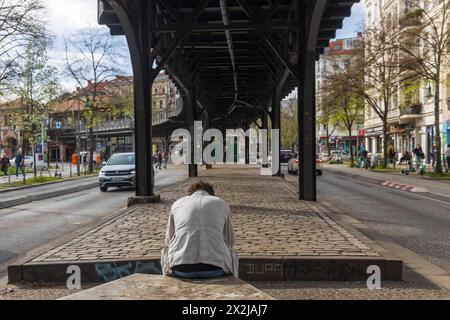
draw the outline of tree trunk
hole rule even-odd
[[[27,150],[27,136],[25,133],[23,137],[22,148],[22,152],[21,152],[23,159],[23,165],[21,165],[21,168],[22,172],[21,172],[23,176],[23,182],[25,185],[26,179],[26,175],[24,167],[25,161],[25,157]],[[18,174],[20,173],[15,173]]]
[[[354,156],[353,149],[352,132],[352,128],[350,127],[348,128],[347,128],[349,132],[349,143],[350,153],[351,167],[355,166],[354,165]]]
[[[327,123],[326,128],[326,141],[327,151],[329,158],[331,155],[331,147],[330,140],[329,127]]]
[[[32,146],[33,150],[32,152],[33,156],[33,174],[36,179],[37,175],[36,160],[36,145],[34,145]]]
[[[435,173],[438,174],[442,174],[443,172],[441,154],[442,146],[440,126],[440,85],[439,81],[435,81],[434,86],[435,84],[434,106],[435,128],[435,139],[436,151],[436,155],[435,164],[436,162]]]
[[[91,126],[89,129],[89,157],[88,161],[89,165],[89,173],[92,174],[94,166],[93,165],[93,158],[95,146],[94,135],[93,131],[93,127]]]
[[[385,170],[388,166],[388,143],[388,137],[387,126],[388,128],[387,121],[387,113],[383,120],[383,168],[385,168]]]

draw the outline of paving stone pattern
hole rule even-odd
[[[130,208],[127,212],[93,229],[34,259],[33,262],[78,261],[126,259],[142,259],[159,257],[163,244],[168,212],[173,202],[184,195],[190,183],[197,179],[207,180],[215,186],[216,194],[230,204],[233,214],[233,222],[236,234],[236,249],[240,256],[276,257],[291,256],[378,256],[377,253],[329,217],[325,209],[318,204],[298,201],[292,189],[282,178],[261,176],[258,169],[239,166],[200,171],[201,177],[188,180],[163,190],[161,194],[162,202],[157,204],[141,205]]]

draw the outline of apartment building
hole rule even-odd
[[[389,136],[388,144],[395,148],[399,155],[406,151],[411,152],[417,144],[421,145],[427,161],[431,161],[433,147],[435,139],[433,84],[423,79],[413,88],[408,90],[404,87],[400,87],[390,102],[390,109],[388,114]],[[411,12],[416,9],[409,0],[366,0],[366,27],[370,28],[378,25],[382,16],[396,23],[400,30],[402,37],[412,33],[404,32],[407,28],[417,28],[421,20],[405,19],[407,15],[411,16]],[[383,127],[382,122],[374,111],[367,106],[365,116],[365,122],[366,146],[368,151],[373,154],[383,154]],[[440,122],[442,144],[444,151],[446,145],[450,144],[450,81],[450,68],[443,72],[441,81]],[[420,5],[424,5],[428,13],[438,18],[443,14],[443,0],[426,0]]]
[[[321,111],[320,107],[325,94],[324,90],[326,77],[336,72],[336,66],[343,67],[357,44],[359,37],[354,38],[338,39],[330,42],[329,46],[320,57],[316,64],[316,99],[318,107],[317,114],[319,119],[321,115]],[[318,143],[318,153],[324,153],[327,149],[327,137],[329,134],[329,141],[333,150],[343,150],[349,153],[351,144],[355,153],[358,139],[364,142],[364,137],[359,137],[359,129],[363,129],[363,124],[355,124],[353,130],[353,135],[350,137],[347,128],[342,124],[336,126],[330,123],[321,123],[319,122],[316,127],[316,140]]]

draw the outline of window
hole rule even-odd
[[[160,107],[160,109],[163,109],[163,101],[161,100],[159,101]]]

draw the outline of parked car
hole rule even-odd
[[[298,157],[293,157],[288,163],[288,173],[291,174],[298,174],[299,168],[299,161]],[[323,172],[322,165],[322,160],[319,159],[319,156],[320,155],[316,154],[316,174],[320,176]]]
[[[331,160],[336,161],[341,161],[339,162],[346,161],[350,160],[350,154],[345,151],[341,150],[332,150],[331,153]]]
[[[107,192],[109,187],[116,187],[120,188],[125,187],[135,187],[136,185],[135,155],[135,153],[117,153],[112,155],[106,164],[101,170],[99,174],[99,187],[102,192]],[[151,166],[152,174],[154,178],[154,175],[153,166]]]
[[[24,166],[27,167],[33,167],[34,161],[32,156],[25,156],[24,159]],[[10,160],[10,162],[11,166],[15,167],[15,157]]]
[[[293,151],[289,150],[281,150],[280,153],[280,163],[288,163],[295,155]]]

